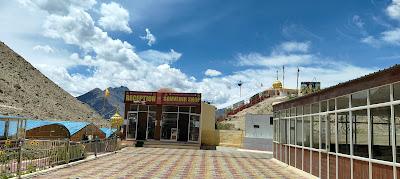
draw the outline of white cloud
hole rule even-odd
[[[140,38],[144,40],[147,40],[147,44],[148,46],[152,46],[156,41],[156,37],[152,34],[148,28],[145,29],[146,33],[146,36],[141,36]]]
[[[278,46],[278,51],[289,52],[304,52],[302,53],[308,52],[311,44],[310,42],[300,42],[290,41],[288,42],[284,42]]]
[[[359,15],[354,15],[352,19],[353,23],[358,27],[361,28],[363,28],[365,23],[364,22]]]
[[[37,45],[33,47],[33,50],[38,51],[42,51],[46,53],[53,53],[54,51],[54,49],[48,45]]]
[[[223,74],[219,71],[212,69],[207,69],[204,74],[207,76],[214,77],[222,75]]]
[[[147,61],[157,65],[164,64],[171,64],[175,62],[179,59],[181,58],[182,54],[178,52],[177,53],[174,49],[170,49],[170,51],[168,52],[162,52],[155,50],[150,49],[150,50],[143,51],[138,54],[140,57]]]
[[[382,40],[383,40],[388,43],[398,45],[400,45],[400,28],[395,28],[397,29],[390,30],[383,32],[382,33]]]
[[[80,95],[96,87],[102,88],[125,85],[132,90],[156,90],[163,87],[170,87],[183,92],[201,92],[204,99],[218,105],[236,102],[239,98],[239,89],[236,84],[239,80],[244,82],[242,89],[243,96],[251,95],[261,90],[260,83],[267,87],[275,80],[276,67],[287,63],[286,74],[286,87],[296,87],[295,80],[297,68],[293,65],[301,65],[300,81],[310,81],[315,77],[322,82],[322,86],[328,86],[366,74],[372,71],[371,69],[357,67],[350,64],[342,63],[333,64],[329,63],[321,64],[319,55],[310,52],[310,42],[299,42],[294,46],[281,44],[276,46],[268,56],[256,52],[241,56],[248,61],[250,68],[233,72],[229,75],[222,75],[197,79],[184,73],[179,68],[174,68],[170,65],[178,60],[182,54],[173,50],[166,52],[151,50],[136,52],[134,45],[119,39],[112,39],[93,19],[90,12],[96,12],[97,8],[90,10],[91,6],[79,7],[70,3],[62,14],[49,9],[55,8],[42,8],[43,12],[38,12],[37,19],[42,20],[33,24],[44,24],[42,29],[33,28],[35,35],[42,34],[47,38],[51,38],[63,45],[68,44],[77,48],[73,48],[62,55],[63,46],[53,46],[58,49],[53,53],[40,56],[28,55],[28,60],[43,73],[73,95]],[[68,73],[68,69],[78,65],[84,65],[94,69],[93,75],[87,76],[76,73],[72,74]],[[35,44],[29,44],[28,48],[21,48],[31,52],[25,54],[36,54],[32,47],[38,44],[45,45],[48,40],[26,39],[26,35],[20,36],[21,40],[31,41]],[[1,32],[0,38],[15,33],[11,27],[4,36]],[[31,29],[24,29],[25,32],[33,33]],[[4,16],[4,12],[0,12],[0,19]],[[12,13],[8,13],[6,17],[12,17]],[[17,45],[16,52],[21,51]],[[27,13],[22,9],[18,9],[22,12]],[[15,23],[7,23],[11,26]],[[303,43],[307,45],[298,45]],[[263,64],[262,66],[256,64]]]
[[[393,0],[391,4],[386,8],[386,12],[388,15],[390,17],[397,20],[400,20],[400,0]]]
[[[381,45],[381,41],[372,36],[369,36],[362,38],[361,41],[362,42],[370,45],[374,47],[380,47]]]
[[[105,30],[118,31],[122,31],[130,33],[132,32],[131,28],[129,26],[129,12],[125,9],[119,4],[114,2],[112,2],[108,4],[104,3],[101,4],[100,12],[102,16],[98,21],[100,26]]]

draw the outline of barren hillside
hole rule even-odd
[[[0,42],[0,115],[19,116],[24,116],[36,119],[65,120],[94,122],[97,124],[106,124],[104,119],[87,105],[82,103],[50,80],[19,55],[12,50],[2,42]]]

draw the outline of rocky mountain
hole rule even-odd
[[[35,119],[58,120],[84,121],[93,122],[99,125],[107,125],[106,121],[95,111],[93,110],[87,105],[81,102],[65,91],[45,76],[22,57],[15,52],[2,42],[0,42],[0,115],[9,116],[23,116]]]
[[[102,90],[98,88],[96,88],[76,98],[79,100],[89,105],[90,106],[105,118],[108,119],[114,115],[118,106],[120,115],[123,116],[124,114],[124,92],[129,90],[127,87],[121,86],[122,87],[108,88],[110,92],[110,96],[106,98],[105,97],[105,90]]]

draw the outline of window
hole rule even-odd
[[[296,143],[297,145],[302,146],[302,143],[303,139],[302,132],[303,127],[302,124],[302,118],[296,118]]]
[[[330,99],[328,102],[328,110],[330,111],[334,111],[335,109],[335,99]]]
[[[349,108],[349,98],[346,94],[346,96],[338,97],[337,100],[337,107],[338,111],[340,109],[345,109]]]
[[[163,106],[163,112],[178,112],[178,106]]]
[[[353,135],[353,154],[357,156],[369,158],[368,145],[368,119],[367,110],[365,109],[363,110],[353,111],[352,114]]]
[[[304,105],[303,112],[305,114],[310,114],[311,111],[310,106],[311,105]]]
[[[179,107],[179,112],[183,112],[188,113],[190,112],[190,107],[182,106]]]
[[[337,131],[338,139],[338,152],[341,153],[346,154],[350,154],[350,128],[349,113],[347,112],[343,112],[341,113],[337,113],[337,118],[338,122],[337,127],[338,125],[338,133]]]
[[[328,131],[329,129],[329,135],[328,139],[329,141],[329,145],[328,147],[330,152],[336,152],[336,135],[335,118],[335,114],[333,113],[329,114],[328,113],[329,126]]]
[[[201,112],[201,107],[199,106],[195,107],[191,107],[191,113],[200,114]]]
[[[296,145],[294,144],[296,144],[295,141],[295,118],[291,118],[290,121],[290,144]]]
[[[280,130],[280,143],[282,144],[286,144],[287,142],[287,132],[286,119],[281,119],[279,120],[280,122],[280,126],[279,124]]]
[[[326,115],[320,115],[320,125],[321,141],[321,149],[326,149],[326,130],[327,132],[326,127],[327,127],[326,124],[327,124],[326,122],[327,118],[326,120]]]
[[[177,122],[178,114],[176,113],[163,113],[163,115],[161,123],[161,139],[168,140],[176,140],[176,136],[173,136],[173,133],[177,131]]]
[[[393,84],[393,100],[400,100],[400,82]]]
[[[303,110],[302,106],[297,106],[296,109],[296,115],[299,116],[303,114]]]
[[[258,125],[253,125],[253,128],[260,128],[260,126]]]
[[[200,128],[200,116],[198,115],[190,115],[190,125],[189,140],[192,141],[197,141],[199,140]]]
[[[319,113],[319,103],[315,103],[311,105],[312,114]]]
[[[274,128],[274,141],[278,141],[279,128],[278,127],[278,120],[274,120],[274,126],[273,124]]]
[[[326,112],[327,110],[327,101],[322,101],[320,105],[321,109],[321,112]]]
[[[367,91],[359,91],[361,92],[357,92],[351,95],[351,103],[352,107],[364,106],[367,105]]]
[[[375,88],[369,90],[370,94],[369,96],[370,98],[370,104],[376,104],[385,102],[389,102],[390,100],[390,85],[385,85],[387,86],[383,86]]]
[[[400,105],[395,105],[394,108],[394,114],[395,126],[396,148],[397,153],[396,154],[396,162],[399,163],[400,163]]]
[[[296,110],[295,112],[296,108],[295,109],[294,107],[290,109],[290,116],[295,116],[296,114]]]
[[[138,109],[138,105],[131,104],[129,107],[129,110],[132,111],[137,111]]]
[[[310,118],[311,117],[307,116],[302,119],[304,120],[303,123],[304,123],[303,126],[303,138],[304,146],[306,147],[310,147],[310,139],[311,141],[310,132]]]
[[[390,122],[391,110],[389,106],[385,106],[387,107],[374,108],[370,110],[370,113],[372,125],[372,158],[380,160],[388,161],[392,161],[393,157],[392,153],[391,140],[391,134],[390,136],[391,127]]]
[[[139,105],[139,111],[143,111],[147,112],[148,110],[148,106],[146,105]]]
[[[312,143],[313,141],[312,146],[314,148],[319,149],[319,132],[320,128],[319,123],[319,117],[318,115],[314,115],[313,117],[312,115]]]
[[[275,118],[271,117],[270,118],[270,125],[273,125],[273,119]]]

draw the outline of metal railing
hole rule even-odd
[[[78,160],[83,159],[88,155],[93,154],[97,155],[98,153],[111,152],[118,150],[118,145],[117,138],[112,138],[112,139],[78,142],[72,142],[65,140],[24,140],[2,143],[0,143],[0,178],[6,178],[18,176],[29,173],[31,173],[58,165],[67,163]]]

